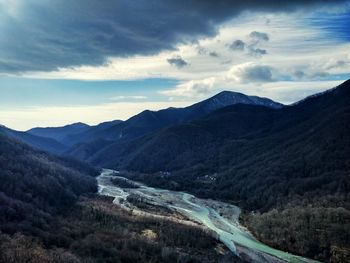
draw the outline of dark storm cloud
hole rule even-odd
[[[138,54],[155,54],[162,50],[173,50],[177,44],[191,42],[203,36],[212,36],[216,34],[217,26],[222,22],[246,10],[257,11],[291,11],[301,7],[319,6],[321,1],[312,0],[280,1],[272,1],[248,0],[244,1],[224,0],[124,0],[82,0],[68,1],[54,0],[50,1],[42,0],[20,0],[16,1],[0,1],[0,72],[49,71],[64,67],[84,65],[100,65],[106,63],[108,57],[116,56],[123,57]],[[339,1],[322,1],[323,5]]]
[[[184,59],[179,56],[177,57],[176,57],[168,59],[167,60],[169,64],[175,66],[180,69],[181,68],[188,65],[188,64]]]

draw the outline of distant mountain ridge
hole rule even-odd
[[[283,105],[266,98],[262,98],[255,96],[248,96],[241,93],[227,91],[223,91],[213,97],[184,108],[171,108],[155,111],[146,110],[134,116],[123,122],[121,122],[94,133],[94,138],[89,140],[102,139],[108,140],[129,139],[134,138],[154,131],[167,126],[186,121],[195,119],[220,108],[230,105],[240,103],[247,104],[262,105],[274,108],[281,108]],[[82,134],[75,136],[81,138]]]
[[[38,136],[51,138],[61,142],[63,142],[64,138],[69,135],[74,134],[80,133],[86,131],[90,126],[84,123],[78,122],[80,123],[75,123],[63,126],[64,127],[47,127],[43,128],[39,127],[37,128],[33,128],[27,131],[27,133]]]
[[[267,98],[263,98],[255,96],[248,96],[241,93],[228,91],[223,91],[212,97],[187,107],[183,108],[170,108],[157,111],[146,110],[124,121],[117,120],[106,122],[93,126],[78,122],[60,127],[41,127],[33,128],[25,132],[19,132],[5,128],[6,134],[30,145],[36,148],[56,154],[62,154],[69,155],[82,160],[86,160],[90,158],[98,152],[117,141],[128,141],[160,130],[167,127],[178,124],[194,120],[223,107],[235,104],[240,104],[259,105],[277,109],[284,106]]]
[[[0,127],[0,134],[2,134],[32,146],[33,148],[56,154],[61,154],[67,150],[67,146],[59,142],[54,139],[46,137],[42,137],[32,134],[26,132],[16,131],[8,128],[2,125]]]
[[[196,119],[216,110],[226,106],[240,103],[245,104],[261,105],[272,108],[281,108],[283,105],[266,98],[262,98],[255,96],[248,96],[241,93],[227,91],[223,91],[213,97],[184,108],[171,108],[155,111],[146,110],[138,114],[123,122],[118,123],[104,129],[99,129],[93,128],[85,133],[75,135],[75,146],[69,149],[66,154],[78,157],[83,160],[89,159],[99,151],[116,141],[124,141],[131,140],[162,129],[166,127]],[[101,142],[101,147],[98,147],[97,139]],[[85,135],[89,133],[90,137]]]
[[[104,122],[94,126],[90,126],[89,129],[79,133],[69,134],[64,138],[62,142],[66,144],[71,146],[78,143],[85,142],[93,141],[100,138],[105,139],[106,139],[104,135],[103,137],[104,131],[105,131],[109,128],[119,124],[123,122],[124,121],[118,120],[112,120],[114,121],[110,121]]]

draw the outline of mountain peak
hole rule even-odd
[[[241,95],[248,96],[244,94],[239,92],[226,90],[224,90],[220,92],[213,96],[213,97],[220,96],[224,96],[231,95],[229,96],[234,95]]]
[[[239,92],[229,91],[221,91],[221,92],[203,101],[193,105],[191,107],[199,108],[204,109],[205,112],[210,112],[220,108],[236,104],[244,104],[264,106],[277,109],[283,107],[283,104],[274,101],[270,99],[256,96],[249,96]]]
[[[81,122],[78,122],[70,124],[63,126],[66,127],[88,127],[90,126],[86,124]]]

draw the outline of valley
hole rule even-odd
[[[136,207],[132,203],[128,202],[128,198],[131,194],[142,203],[149,203],[156,206],[165,207],[180,213],[203,226],[212,231],[217,238],[222,242],[236,255],[246,259],[250,262],[254,261],[263,262],[315,262],[315,261],[300,257],[268,247],[255,239],[239,222],[240,209],[238,207],[225,203],[208,199],[199,199],[192,195],[182,192],[178,192],[149,187],[135,182],[130,183],[138,185],[138,188],[124,188],[114,185],[112,180],[117,177],[120,178],[116,172],[112,170],[104,170],[97,179],[100,194],[113,197],[113,203],[135,214],[153,216],[157,216]],[[189,224],[186,220],[178,220],[178,222]]]
[[[245,1],[233,0],[73,0],[0,0],[0,263],[350,263],[350,0]]]
[[[0,187],[0,247],[5,253],[0,262],[25,262],[33,256],[30,251],[39,251],[41,262],[62,262],[62,258],[68,262],[130,262],[163,262],[171,259],[175,262],[322,262],[342,263],[349,260],[350,220],[349,191],[350,121],[350,80],[330,90],[308,97],[292,105],[283,105],[268,99],[231,92],[222,92],[208,99],[185,108],[171,108],[158,111],[144,111],[125,121],[109,121],[93,126],[77,123],[59,127],[35,128],[22,132],[0,126],[0,159],[2,183]],[[12,247],[20,242],[19,252]]]

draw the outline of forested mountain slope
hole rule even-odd
[[[245,262],[236,257],[207,232],[198,227],[190,226],[164,219],[136,216],[113,204],[113,198],[99,197],[93,194],[97,189],[95,177],[98,171],[82,163],[65,158],[52,157],[46,153],[37,151],[24,144],[0,134],[0,263],[34,262],[55,263],[67,262],[71,263],[90,262],[209,262]]]
[[[310,193],[314,197],[321,188],[326,193],[347,193],[349,186],[348,174],[350,170],[350,136],[349,132],[350,124],[350,91],[349,81],[330,92],[312,97],[292,106],[277,109],[248,105],[233,105],[217,111],[197,121],[174,126],[157,133],[129,143],[121,147],[110,148],[105,154],[114,157],[113,162],[100,156],[91,161],[97,164],[107,164],[112,167],[151,173],[162,171],[170,172],[174,175],[164,181],[177,179],[177,184],[190,187],[199,183],[198,191],[226,199],[243,201],[251,208],[268,208],[291,195]],[[205,175],[215,176],[215,183],[205,184]],[[251,196],[251,189],[255,194]]]
[[[96,181],[93,176],[97,175],[97,170],[79,162],[67,159],[62,159],[57,157],[53,157],[45,153],[34,150],[28,146],[0,134],[0,201],[0,231],[11,233],[19,231],[34,232],[44,229],[46,225],[57,211],[69,205],[72,205],[79,195],[83,193],[94,192],[97,190]]]
[[[41,127],[33,128],[27,131],[27,133],[42,137],[45,137],[54,139],[64,144],[64,140],[67,136],[80,133],[87,131],[90,127],[89,125],[82,123],[72,123],[74,124],[67,125],[60,127],[44,127],[46,128]]]
[[[0,125],[0,134],[2,134],[20,141],[29,145],[33,147],[34,148],[42,150],[56,154],[60,154],[67,150],[67,146],[59,142],[54,139],[46,137],[42,137],[32,134],[26,132],[16,131]]]
[[[104,139],[108,137],[104,134],[110,127],[116,126],[124,121],[118,120],[114,120],[112,121],[104,122],[94,126],[91,126],[87,129],[82,132],[69,134],[63,138],[62,143],[72,146],[72,145],[77,144],[84,142],[89,142],[101,140],[106,140]]]

